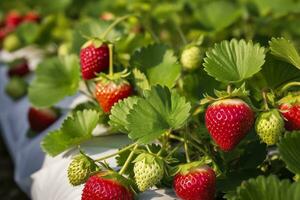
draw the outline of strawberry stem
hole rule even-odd
[[[146,148],[148,152],[152,154],[153,153],[149,147],[149,145],[146,145]]]
[[[179,25],[175,22],[174,21],[175,27],[184,45],[187,45],[188,43],[186,38],[180,26],[181,25]]]
[[[128,166],[130,162],[131,161],[137,147],[138,147],[138,143],[137,145],[136,143],[132,150],[127,159],[124,165],[119,172],[120,176],[121,175],[124,173]]]
[[[190,163],[190,159],[188,147],[186,139],[186,137],[183,139],[185,140],[184,145],[186,159],[187,164],[188,163]],[[186,135],[186,133],[183,134]]]
[[[121,22],[130,17],[134,15],[125,15],[125,16],[117,18],[111,25],[110,23],[110,25],[101,36],[100,38],[103,39],[105,39],[112,29]]]
[[[281,95],[283,93],[291,87],[296,86],[300,86],[300,82],[292,82],[288,83],[281,88],[279,92]]]
[[[269,110],[268,101],[267,102],[267,97],[266,93],[268,93],[266,91],[262,91],[262,93],[264,108],[265,110]]]
[[[124,152],[130,149],[136,145],[138,144],[136,143],[134,143],[130,145],[123,148],[116,152],[112,154],[110,154],[106,156],[102,157],[98,159],[93,160],[97,162],[104,160],[105,160],[112,157]]]
[[[173,149],[166,157],[167,158],[168,158],[174,154],[182,145],[184,143],[180,143],[174,148]]]
[[[230,95],[232,93],[232,89],[230,84],[228,84],[227,89],[227,93]]]
[[[114,74],[113,69],[113,45],[112,44],[108,44],[109,52],[109,77],[112,78],[113,76],[113,72]]]

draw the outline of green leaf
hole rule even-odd
[[[80,143],[89,139],[92,137],[92,132],[98,123],[99,117],[98,111],[90,110],[86,110],[82,111],[79,111],[65,119],[60,129],[51,132],[46,136],[44,138],[41,143],[41,146],[44,151],[51,156],[55,156],[72,147],[80,144]]]
[[[275,89],[290,81],[300,81],[300,70],[299,70],[292,65],[286,62],[281,61],[274,58],[274,56],[273,56],[268,55],[266,59],[266,63],[264,64],[261,72],[266,82],[266,85],[262,87],[269,87]]]
[[[48,107],[58,102],[64,98],[64,97],[74,95],[77,91],[79,84],[80,77],[79,62],[76,56],[72,55],[67,57],[55,58],[57,57],[47,59],[38,65],[36,72],[36,76],[29,88],[29,99],[32,104],[37,107]]]
[[[153,44],[141,49],[141,50],[135,52],[132,57],[130,61],[132,67],[137,68],[147,76],[150,85],[154,85],[158,84],[167,86],[170,88],[174,86],[176,82],[180,75],[181,70],[181,66],[178,64],[177,59],[174,55],[174,52],[170,49],[168,49],[165,45],[159,44]]]
[[[126,133],[128,133],[128,127],[127,129],[128,124],[127,117],[130,111],[137,102],[139,98],[137,97],[129,97],[125,99],[120,101],[112,107],[110,117],[109,115],[110,122],[109,120],[109,124],[113,129]]]
[[[198,12],[195,12],[195,16],[204,26],[206,28],[209,30],[218,31],[223,29],[234,23],[241,15],[242,13],[240,8],[233,3],[228,1],[212,1],[206,3],[199,8],[197,8]],[[226,10],[226,12],[223,11]]]
[[[91,19],[87,18],[89,19],[85,19],[76,25],[72,34],[71,49],[72,53],[74,53],[78,54],[80,50],[82,45],[86,42],[86,38],[82,37],[84,36],[91,37],[98,37],[108,28],[109,24],[109,23],[99,20]],[[108,34],[107,38],[108,40],[113,42],[117,40],[120,36],[120,32],[119,32],[115,29],[114,29]]]
[[[272,38],[272,39],[269,43],[271,51],[271,54],[285,61],[290,63],[299,69],[300,69],[300,57],[293,43],[290,41],[284,38]]]
[[[142,93],[143,90],[148,90],[150,89],[150,85],[148,80],[147,79],[147,78],[144,73],[143,73],[139,70],[135,68],[132,71],[135,81],[135,83],[140,93]]]
[[[222,82],[226,83],[235,82],[239,82],[251,77],[255,74],[261,70],[261,66],[265,63],[265,49],[258,44],[253,44],[252,41],[246,42],[243,40],[238,41],[234,39],[230,41],[224,41],[215,45],[213,49],[209,50],[206,54],[205,62],[204,64],[205,70],[209,75]]]
[[[160,137],[164,133],[171,129],[177,129],[183,126],[183,125],[189,116],[191,107],[189,103],[187,103],[184,97],[180,97],[175,91],[171,93],[168,88],[158,85],[151,88],[151,91],[145,91],[145,98],[140,98],[130,111],[127,119],[129,123],[128,126],[128,130],[130,130],[129,137],[141,143],[148,143]]]
[[[300,199],[300,182],[291,183],[287,180],[280,181],[276,176],[272,175],[268,177],[266,177],[260,176],[255,179],[250,179],[247,181],[242,183],[237,189],[236,196],[231,194],[229,198],[226,199],[234,200],[232,199],[239,200],[292,200],[296,200]]]
[[[296,132],[288,132],[286,133],[284,138],[279,142],[278,146],[280,154],[282,159],[286,164],[288,169],[294,173],[296,174],[300,174],[300,150],[299,146],[300,142],[300,132],[298,131],[294,131]]]

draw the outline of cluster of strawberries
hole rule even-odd
[[[104,112],[109,113],[112,106],[118,101],[131,95],[133,91],[132,86],[122,76],[114,76],[111,74],[112,62],[112,54],[111,45],[104,43],[97,44],[89,41],[83,47],[80,53],[81,69],[83,79],[87,81],[93,79],[96,83],[94,94],[100,106]],[[234,149],[247,134],[253,126],[255,121],[255,114],[251,107],[244,101],[238,98],[228,98],[226,99],[217,100],[209,105],[205,114],[205,123],[211,137],[221,150],[226,151],[230,151]],[[98,169],[93,160],[85,155],[81,154],[72,161],[69,167],[68,174],[71,185],[77,185],[86,183],[82,195],[82,200],[104,200],[127,199],[133,199],[134,195],[129,185],[123,182],[115,172],[97,172]],[[173,186],[177,196],[185,200],[210,200],[214,199],[216,187],[216,175],[213,169],[202,163],[196,162],[192,162],[180,166],[173,179]],[[290,131],[293,130],[300,130],[300,107],[297,101],[292,102],[282,102],[277,109],[267,110],[259,115],[256,119],[256,124],[255,129],[262,141],[269,145],[275,144],[285,129]],[[135,180],[139,190],[144,191],[158,183],[162,178],[164,174],[162,164],[157,157],[148,154],[146,155],[139,155],[140,159],[135,160],[133,171],[135,175]],[[110,75],[102,74],[107,68],[110,68]]]
[[[0,23],[0,41],[4,41],[3,40],[7,35],[15,30],[20,24],[28,22],[38,23],[40,20],[40,15],[33,11],[30,11],[25,14],[26,15],[21,15],[19,12],[15,11],[11,11],[7,13],[4,20]]]

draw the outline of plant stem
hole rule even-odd
[[[111,44],[108,45],[109,51],[109,76],[112,77],[113,77],[113,45]]]
[[[300,86],[300,82],[291,82],[289,83],[288,83],[285,85],[280,89],[280,93],[282,94],[283,92],[291,87],[296,86]]]
[[[183,138],[182,137],[171,134],[170,133],[170,138],[175,139],[181,142],[185,142]]]
[[[149,145],[146,145],[146,148],[149,153],[152,153],[151,148],[150,150]]]
[[[174,22],[175,26],[176,29],[179,34],[180,37],[184,45],[187,45],[188,42],[187,41],[184,34],[183,33],[183,32],[180,26],[178,25]]]
[[[111,25],[110,23],[110,25],[101,36],[101,39],[105,39],[112,29],[118,24],[124,20],[130,17],[131,16],[133,15],[125,15],[125,16],[117,18]]]
[[[190,158],[189,154],[188,147],[186,139],[186,137],[183,139],[185,140],[184,145],[186,159],[187,164],[188,163],[190,163]],[[186,133],[185,134],[186,136]]]
[[[134,154],[136,149],[138,146],[138,144],[135,144],[134,148],[133,146],[133,149],[129,155],[124,165],[119,172],[120,176],[121,175],[124,173],[128,166]]]
[[[227,89],[227,93],[230,94],[231,94],[232,90],[231,86],[232,85],[228,84]]]
[[[87,81],[84,81],[85,86],[87,89],[87,90],[92,97],[93,95],[93,93],[89,86]]]
[[[269,110],[268,101],[267,100],[266,91],[262,91],[263,102],[264,104],[264,108],[266,111]]]
[[[118,151],[112,154],[102,157],[98,159],[95,159],[96,163],[97,162],[108,159],[109,158],[117,155],[126,151],[130,149],[136,145],[138,144],[134,143],[130,145],[125,147]]]
[[[166,132],[163,136],[163,142],[161,143],[163,143],[161,148],[157,154],[157,156],[160,156],[167,143],[168,139],[170,135],[170,130],[166,131]]]
[[[181,147],[183,143],[180,143],[174,148],[173,149],[166,157],[167,158],[171,156]]]

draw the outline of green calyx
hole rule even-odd
[[[135,180],[139,190],[143,192],[144,191],[150,188],[160,182],[164,175],[164,163],[162,159],[155,155],[154,155],[147,153],[141,153],[134,161],[134,169],[133,169],[135,177]]]
[[[284,104],[299,104],[300,102],[300,92],[290,92],[290,93],[281,99],[277,102],[279,105]]]
[[[205,162],[203,161],[205,160],[200,160],[202,161],[196,161],[189,163],[183,164],[178,166],[177,168],[173,173],[173,175],[175,175],[179,173],[183,175],[185,175],[198,169],[202,167],[203,167],[207,166]]]
[[[81,152],[80,154],[75,156],[69,166],[68,170],[68,174],[69,182],[74,186],[76,186],[85,183],[88,178],[93,174],[91,173],[93,173],[100,169],[99,168],[94,162],[94,160],[83,153]]]
[[[129,83],[124,79],[130,75],[130,73],[127,69],[124,70],[120,72],[114,73],[112,75],[103,73],[99,73],[97,77],[98,78],[95,78],[96,81],[100,81],[105,84],[105,83],[109,83],[113,82],[117,84],[120,84],[126,82],[124,83]]]
[[[91,37],[93,38],[88,38],[88,41],[83,44],[81,48],[82,49],[83,49],[91,45],[92,45],[96,48],[98,48],[104,44],[107,44],[107,41],[105,41],[102,39],[95,37]]]
[[[111,180],[116,182],[128,189],[128,190],[134,192],[132,193],[137,194],[138,190],[138,187],[137,189],[136,185],[133,180],[130,179],[123,176],[116,172],[112,170],[106,170],[108,171],[103,171],[98,173],[97,176],[102,177],[100,178]]]
[[[258,135],[262,141],[268,145],[272,145],[276,144],[284,131],[284,121],[282,117],[277,109],[274,109],[269,111],[261,113],[258,117],[256,121],[255,128]]]
[[[245,84],[242,85],[242,86],[231,91],[230,84],[228,87],[227,91],[221,91],[215,90],[214,92],[216,96],[217,97],[212,97],[208,95],[204,95],[206,96],[200,101],[200,105],[202,105],[210,103],[221,100],[235,98],[241,98],[239,99],[247,98],[249,94],[249,91],[245,89]]]

